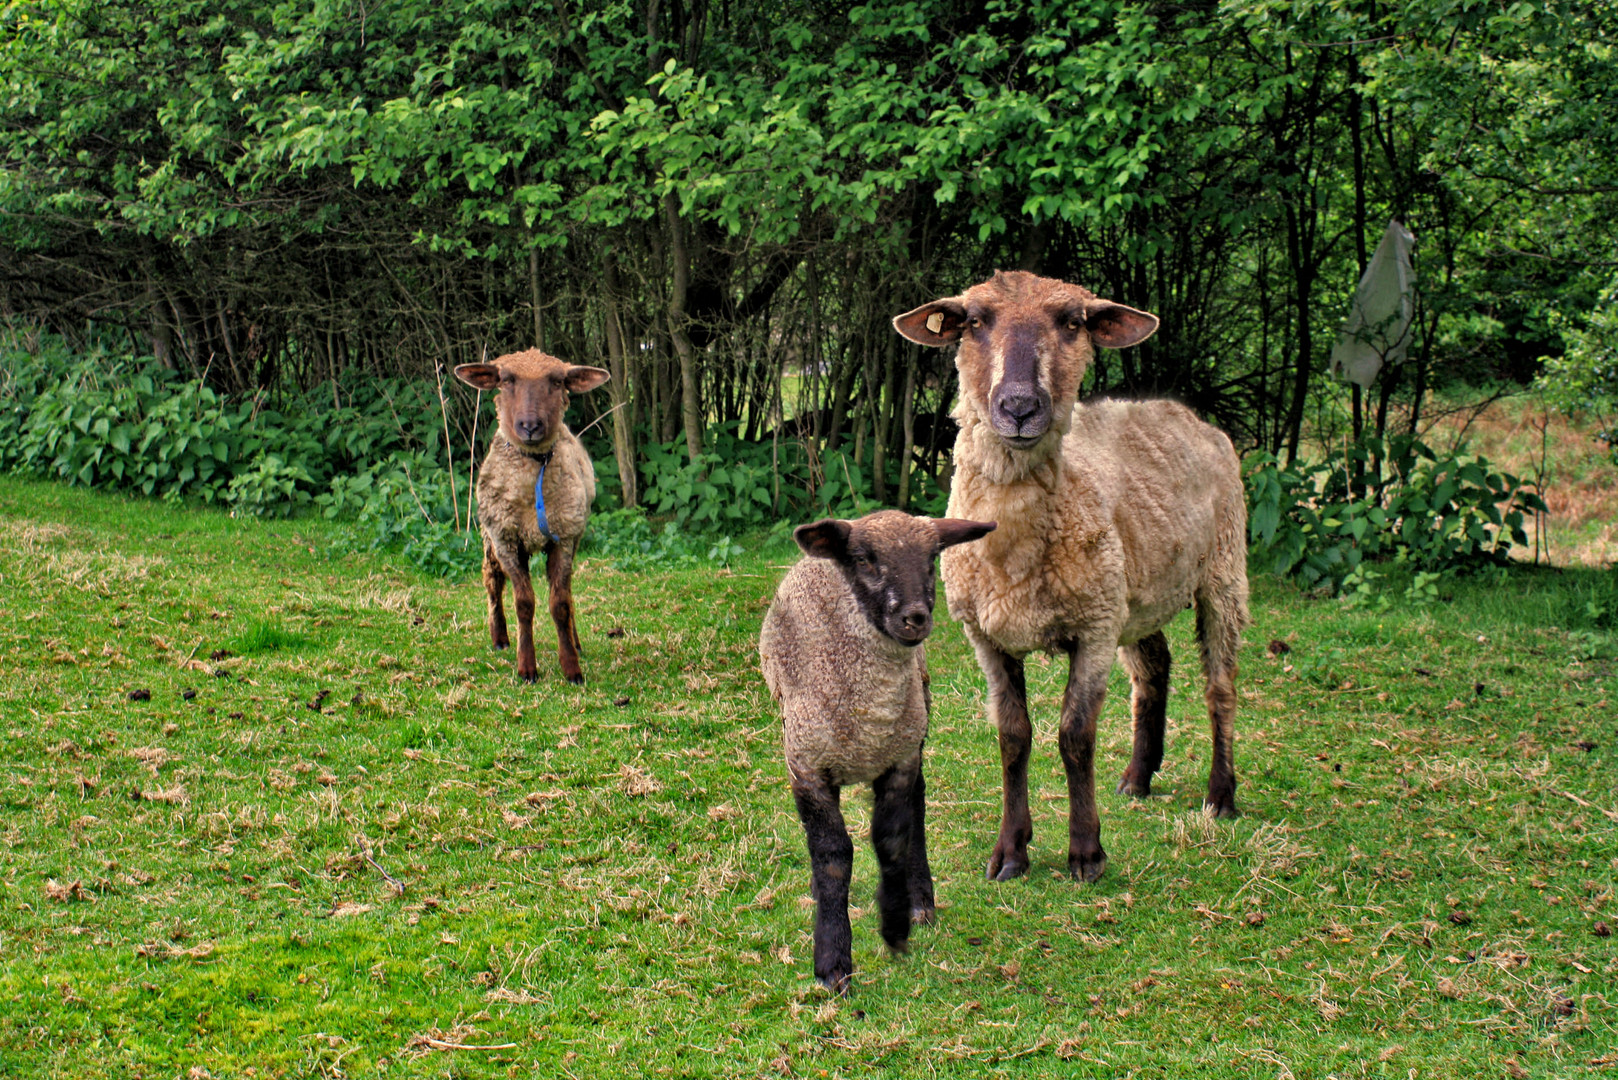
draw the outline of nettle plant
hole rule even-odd
[[[1436,598],[1438,577],[1458,571],[1507,563],[1512,546],[1526,544],[1525,516],[1547,509],[1533,483],[1494,469],[1486,459],[1456,452],[1441,456],[1413,435],[1369,436],[1316,462],[1294,462],[1284,467],[1272,453],[1253,454],[1248,460],[1250,554],[1257,567],[1294,580],[1305,588],[1322,587],[1346,594],[1352,602],[1365,603],[1377,595],[1379,574],[1366,563],[1387,563],[1409,567],[1413,579],[1404,599],[1417,604]],[[1356,486],[1354,475],[1366,478]]]

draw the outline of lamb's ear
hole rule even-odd
[[[611,376],[607,370],[588,366],[572,366],[565,377],[566,388],[572,393],[577,394],[585,393],[607,382]]]
[[[942,299],[926,304],[893,319],[894,328],[907,339],[920,345],[940,347],[957,341],[967,320],[966,308],[958,299]]]
[[[470,363],[457,366],[454,371],[455,376],[465,383],[481,390],[492,390],[498,388],[500,376],[499,370],[495,365],[484,363]]]
[[[805,554],[814,557],[830,559],[841,562],[848,558],[848,543],[852,527],[850,522],[836,519],[824,519],[813,523],[799,526],[794,531],[794,538]]]
[[[1150,337],[1158,327],[1160,321],[1155,315],[1106,300],[1096,300],[1089,304],[1086,310],[1085,324],[1095,345],[1117,349],[1134,346]]]
[[[944,518],[934,520],[933,524],[938,537],[940,549],[976,540],[997,529],[997,522],[986,523],[962,519]]]

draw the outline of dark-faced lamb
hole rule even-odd
[[[988,877],[1004,881],[1026,872],[1032,825],[1026,793],[1031,737],[1022,659],[1030,652],[1066,653],[1070,663],[1058,734],[1070,805],[1068,872],[1094,882],[1106,868],[1092,775],[1096,727],[1114,649],[1131,678],[1135,745],[1118,791],[1144,797],[1162,760],[1170,659],[1163,626],[1194,602],[1214,745],[1205,807],[1220,818],[1237,816],[1232,744],[1237,647],[1247,614],[1244,495],[1238,459],[1227,437],[1175,402],[1105,400],[1080,404],[1076,396],[1096,345],[1122,349],[1147,339],[1157,328],[1156,316],[1097,297],[1084,288],[1023,272],[1003,272],[957,296],[928,303],[893,320],[901,335],[926,346],[958,345],[960,392],[950,515],[997,519],[1000,529],[984,543],[946,554],[942,568],[950,614],[962,623],[988,681],[988,709],[999,731],[1004,796],[1001,828],[987,867]]]
[[[611,377],[604,369],[569,364],[535,349],[501,356],[492,363],[462,364],[454,372],[463,381],[482,390],[497,391],[498,426],[477,481],[478,517],[484,541],[483,579],[488,595],[488,624],[493,648],[503,649],[510,645],[502,600],[505,581],[511,579],[519,628],[518,677],[529,683],[538,680],[532,626],[536,599],[529,571],[530,554],[545,552],[550,612],[557,628],[561,669],[570,683],[584,683],[571,592],[571,578],[576,549],[584,531],[595,492],[595,475],[590,457],[562,419],[571,394],[588,392]]]
[[[883,940],[896,952],[906,949],[912,921],[930,921],[934,911],[934,890],[925,847],[922,745],[927,733],[930,703],[923,643],[931,631],[936,589],[935,559],[941,550],[982,537],[996,527],[992,523],[918,518],[888,510],[851,521],[829,519],[798,527],[794,536],[806,556],[783,578],[763,624],[759,643],[762,673],[784,717],[785,758],[792,790],[807,839],[817,911],[814,933],[814,973],[820,984],[845,993],[852,972],[851,931],[847,909],[853,849],[839,806],[842,786],[870,781],[875,801],[870,832],[882,875],[877,895]]]

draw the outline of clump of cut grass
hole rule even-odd
[[[283,624],[276,620],[255,618],[248,621],[237,633],[227,640],[225,648],[238,655],[251,656],[282,651],[292,651],[306,648],[311,643],[307,637],[287,630]]]

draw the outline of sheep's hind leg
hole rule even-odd
[[[911,793],[919,774],[920,760],[918,756],[890,769],[873,781],[874,802],[871,835],[880,870],[880,881],[876,898],[881,917],[881,932],[884,940],[894,952],[907,952],[911,925],[910,876],[914,818],[914,808]]]
[[[488,599],[488,624],[492,647],[497,650],[503,650],[510,645],[503,603],[503,595],[506,576],[491,544],[485,543],[482,576]]]
[[[1032,832],[1027,790],[1027,771],[1033,731],[1027,713],[1027,701],[1023,662],[1002,651],[976,633],[967,631],[987,680],[989,710],[998,732],[1002,766],[1003,806],[1000,830],[987,867],[986,877],[999,881],[1008,881],[1025,873],[1029,866],[1027,851]]]
[[[1206,679],[1205,696],[1209,712],[1213,749],[1205,809],[1219,819],[1239,817],[1235,796],[1236,782],[1233,763],[1234,719],[1237,696],[1235,689],[1237,666],[1235,661],[1240,625],[1238,618],[1216,602],[1206,602],[1199,596],[1197,607],[1197,629]]]
[[[927,853],[925,830],[925,797],[926,785],[918,752],[915,779],[910,788],[910,806],[911,816],[908,882],[911,922],[918,924],[929,924],[935,920],[936,912],[934,885]]]
[[[848,897],[853,854],[853,846],[841,814],[839,789],[817,778],[802,782],[794,774],[793,791],[799,815],[805,829],[811,867],[811,890],[816,903],[816,919],[813,937],[814,971],[817,981],[835,993],[845,993],[849,990],[852,971],[851,930],[848,914]]]
[[[1092,654],[1099,651],[1075,646],[1070,655],[1070,670],[1061,713],[1058,741],[1069,788],[1069,872],[1076,879],[1092,883],[1103,875],[1107,857],[1101,845],[1099,819],[1095,796],[1093,760],[1097,723],[1105,691],[1111,656],[1098,663]]]
[[[571,577],[575,545],[571,543],[551,544],[546,554],[546,562],[550,612],[558,632],[559,661],[568,682],[579,686],[585,682],[580,661],[581,643],[577,633],[571,595]]]
[[[1130,645],[1121,647],[1117,653],[1131,680],[1134,729],[1133,754],[1117,789],[1119,793],[1144,798],[1150,794],[1152,777],[1162,764],[1166,723],[1166,707],[1170,670],[1170,656],[1165,635],[1158,631]]]
[[[512,563],[505,568],[512,584],[518,625],[518,675],[524,682],[533,683],[537,681],[537,665],[534,648],[532,623],[536,605],[536,598],[528,568],[529,558],[527,550],[519,547]]]

